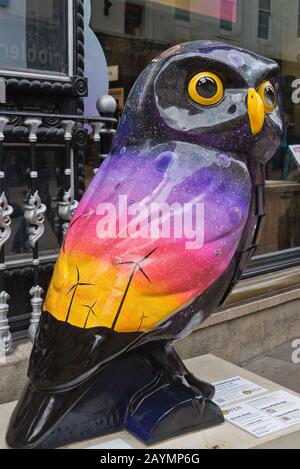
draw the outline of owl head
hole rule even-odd
[[[163,53],[150,64],[137,80],[128,98],[115,142],[114,149],[116,150],[121,138],[124,144],[131,145],[151,144],[175,140],[185,141],[211,147],[223,151],[230,151],[244,154],[264,163],[273,156],[282,138],[282,121],[279,101],[279,69],[276,62],[245,50],[226,44],[209,41],[196,41],[175,46]]]

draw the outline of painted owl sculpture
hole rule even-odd
[[[172,343],[188,335],[222,304],[239,279],[256,247],[264,211],[265,164],[276,153],[283,135],[279,101],[279,70],[275,62],[239,48],[208,41],[197,41],[176,46],[163,53],[149,65],[137,80],[127,101],[110,153],[87,190],[73,218],[59,256],[45,302],[28,370],[29,381],[11,419],[6,441],[13,447],[56,447],[70,442],[126,429],[147,444],[223,422],[222,412],[212,401],[214,386],[197,379],[188,371],[174,350]]]

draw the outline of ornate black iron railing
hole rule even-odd
[[[60,245],[62,243],[72,217],[77,207],[84,190],[83,179],[82,156],[78,157],[86,148],[88,140],[87,124],[91,128],[90,139],[92,146],[93,173],[95,174],[109,151],[117,122],[113,117],[116,107],[114,99],[110,97],[103,97],[97,102],[100,117],[87,117],[80,115],[0,110],[0,348],[2,353],[9,354],[13,348],[11,331],[20,333],[29,322],[28,335],[33,340],[37,329],[42,307],[44,292],[50,279],[57,252],[45,255],[40,250],[39,244],[45,233],[45,213],[47,209],[47,202],[43,200],[39,190],[38,152],[41,144],[51,148],[58,145],[64,151],[63,175],[59,170],[57,176],[57,189],[51,200],[57,200],[54,225]],[[29,177],[23,215],[28,238],[28,245],[31,251],[31,261],[28,257],[6,261],[5,247],[11,235],[11,218],[13,214],[12,202],[6,192],[7,185],[5,170],[6,150],[13,147],[17,153],[19,145],[29,147],[30,156],[27,171]],[[17,296],[19,304],[11,300],[6,285],[10,286],[8,290]],[[17,293],[15,290],[17,277],[19,279]],[[10,308],[11,302],[15,311],[11,314]]]

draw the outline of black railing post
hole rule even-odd
[[[38,176],[36,154],[37,131],[43,122],[37,118],[29,118],[24,120],[24,125],[29,129],[30,157],[30,183],[31,185],[29,198],[25,206],[24,215],[27,224],[29,239],[29,244],[32,250],[33,257],[34,283],[33,287],[30,290],[32,310],[29,331],[29,337],[33,342],[36,333],[40,317],[43,300],[42,296],[43,290],[40,285],[39,270],[40,263],[38,242],[45,230],[44,223],[44,214],[46,211],[46,206],[41,201],[38,190]]]
[[[96,122],[91,122],[91,126],[93,131],[92,135],[93,143],[94,166],[93,170],[95,176],[96,172],[97,174],[98,169],[102,162],[101,157],[101,148],[100,144],[101,140],[100,134],[102,129],[105,125],[101,122]]]
[[[5,258],[5,245],[11,235],[11,216],[13,212],[12,207],[8,203],[5,193],[5,171],[3,146],[4,136],[4,129],[9,120],[8,118],[0,116],[0,355],[6,355],[12,352],[12,339],[8,323],[8,317],[9,307],[8,302],[10,298],[8,294],[5,290],[5,273],[6,269]]]
[[[105,159],[108,155],[111,149],[112,141],[116,131],[113,127],[114,122],[109,120],[113,118],[116,111],[117,105],[116,101],[111,95],[106,95],[99,98],[96,103],[97,107],[100,117],[104,118],[109,118],[105,125],[101,127],[100,134],[101,138],[100,145],[100,165]]]
[[[74,199],[74,194],[72,194],[72,188],[74,191],[74,172],[72,169],[72,146],[73,130],[76,123],[72,120],[63,120],[61,123],[64,129],[64,138],[66,147],[65,152],[64,187],[64,191],[63,200],[59,202],[58,209],[59,217],[63,220],[62,229],[62,237],[64,240],[71,219],[79,203]]]

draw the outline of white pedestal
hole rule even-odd
[[[263,438],[257,438],[233,425],[227,422],[215,427],[197,432],[192,433],[151,446],[151,449],[246,449],[254,448],[269,449],[300,449],[300,425],[293,426],[288,429],[268,436]],[[188,360],[185,362],[190,371],[197,377],[212,383],[238,376],[243,377],[265,388],[268,393],[280,390],[285,390],[299,397],[296,393],[254,374],[216,357],[212,355],[207,355]],[[133,448],[147,448],[142,443],[125,431],[109,435],[108,436],[78,443],[68,446],[68,448],[85,448],[101,444],[101,447],[109,449],[116,444],[123,442]],[[15,403],[0,405],[0,449],[7,448],[5,441],[5,435],[9,419]]]

